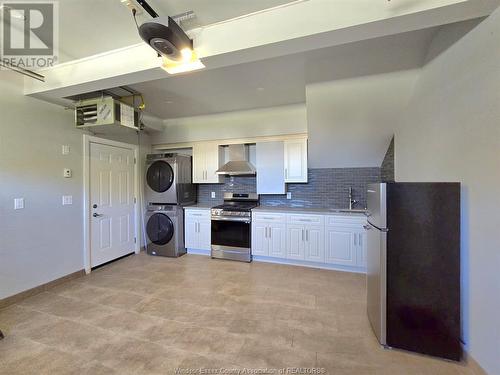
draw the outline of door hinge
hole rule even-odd
[[[135,196],[134,198],[134,204],[136,204],[137,203],[136,198]]]
[[[134,164],[137,164],[137,161],[135,157],[134,158]]]
[[[134,243],[136,243],[136,237],[134,237]]]

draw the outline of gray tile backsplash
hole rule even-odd
[[[291,193],[292,199],[287,200],[285,195],[260,195],[260,204],[264,206],[295,207],[320,208],[348,208],[348,188],[352,186],[354,198],[359,201],[357,208],[366,208],[366,184],[381,181],[381,168],[329,168],[327,169],[308,169],[308,184],[287,184],[287,191]],[[256,177],[225,177],[225,182],[221,184],[198,184],[198,203],[218,205],[223,202],[223,192],[251,193],[256,191]],[[216,198],[211,199],[211,192],[215,192]]]

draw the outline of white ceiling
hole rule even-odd
[[[85,57],[134,44],[142,42],[139,36],[130,11],[118,0],[65,0],[59,2],[60,38],[60,54],[61,62]],[[197,17],[182,27],[189,28],[196,26],[203,26],[290,2],[292,0],[148,0],[148,2],[160,16],[173,16],[193,9]],[[151,17],[144,12],[138,18],[140,22]]]
[[[147,106],[146,112],[164,119],[175,118],[267,107],[305,102],[305,87],[307,83],[327,81],[415,68],[423,64],[430,42],[437,28],[423,30],[317,50],[310,52],[226,67],[217,69],[194,72],[188,75],[178,76],[132,85],[131,87],[144,94]]]

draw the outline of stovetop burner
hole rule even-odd
[[[224,204],[213,207],[211,211],[212,217],[229,216],[241,216],[250,217],[252,209],[258,206],[258,195],[254,193],[247,194],[233,193],[224,193]]]
[[[225,202],[224,204],[213,207],[215,209],[220,209],[228,211],[249,211],[254,208],[258,206],[258,202],[238,202],[233,201],[229,202]]]

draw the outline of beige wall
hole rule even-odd
[[[396,133],[396,180],[401,181],[460,181],[462,185],[462,259],[464,338],[471,355],[491,374],[500,374],[499,350],[500,346],[500,233],[500,26],[500,8],[470,32],[468,24],[453,25],[441,31],[433,41],[427,63],[423,68],[402,127]]]
[[[165,121],[165,131],[152,137],[152,143],[173,143],[206,140],[239,138],[272,135],[302,133],[307,132],[306,111],[304,104],[273,107],[253,110],[228,112],[219,114],[174,119]]]
[[[316,168],[380,167],[392,137],[403,116],[419,72],[418,68],[385,73],[356,77],[308,85],[306,89],[307,117],[310,147],[309,152],[309,167]]]
[[[22,92],[23,79],[20,75],[7,71],[0,71],[0,277],[0,299],[4,298],[53,280],[79,270],[83,269],[83,171],[82,148],[83,132],[74,128],[74,116],[72,111],[31,98],[24,96]],[[110,138],[131,143],[137,143],[136,135],[112,136]],[[13,210],[13,200],[20,197],[25,198],[25,210]],[[73,205],[61,206],[62,195],[73,195]],[[74,176],[68,179],[62,177],[64,168],[71,168]],[[61,145],[69,145],[71,149],[70,155],[62,156]],[[142,138],[146,145],[143,150],[149,148],[148,139]]]

